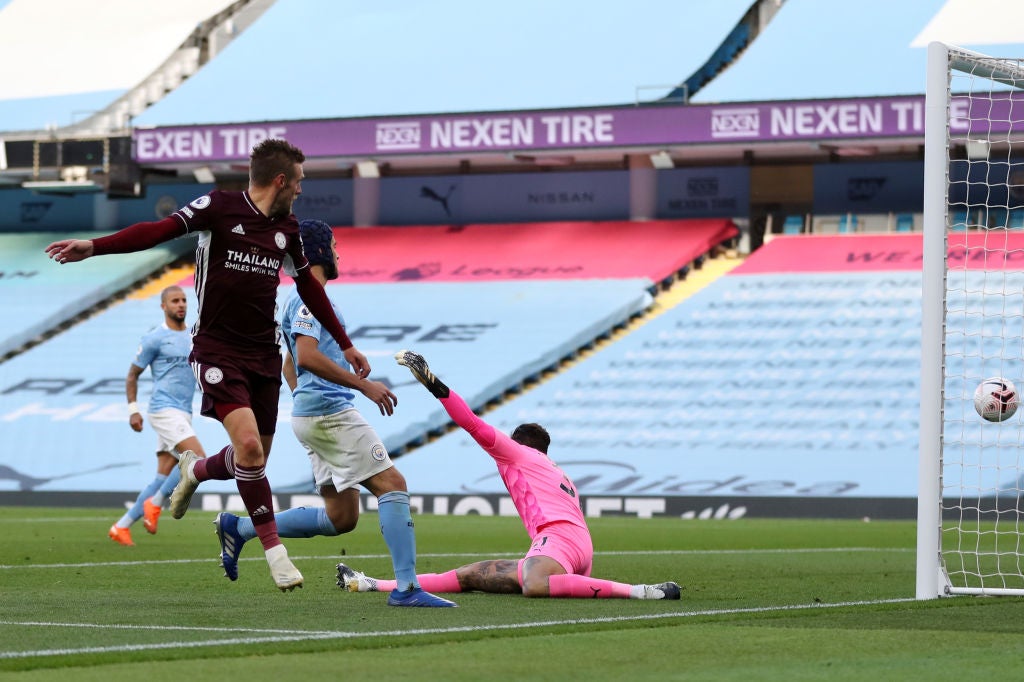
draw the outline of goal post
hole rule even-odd
[[[925,116],[920,414],[916,596],[919,600],[957,594],[1024,595],[1024,411],[1005,421],[992,424],[981,419],[974,408],[973,391],[987,377],[1004,377],[1024,387],[1024,78],[1024,60],[994,58],[937,42],[928,46]]]

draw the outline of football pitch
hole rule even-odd
[[[257,541],[244,548],[237,583],[221,577],[211,513],[193,511],[177,522],[165,514],[155,537],[134,525],[135,547],[120,547],[105,536],[118,510],[0,507],[0,679],[23,680],[276,680],[812,680],[1016,678],[1024,652],[1024,606],[1019,599],[962,597],[915,602],[915,525],[910,522],[739,519],[710,521],[613,517],[590,520],[597,550],[593,575],[625,582],[677,581],[684,587],[681,601],[527,599],[517,595],[457,594],[458,609],[403,609],[385,606],[385,593],[346,593],[335,586],[335,566],[340,560],[371,575],[391,577],[390,562],[373,514],[365,514],[355,532],[334,538],[286,539],[291,556],[306,578],[304,589],[284,594],[274,588]],[[438,572],[482,558],[517,558],[526,548],[525,534],[517,518],[416,516],[420,572]]]

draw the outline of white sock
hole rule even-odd
[[[280,544],[265,550],[265,555],[268,562],[272,564],[276,561],[283,559],[281,558],[287,559],[288,555],[284,544]]]

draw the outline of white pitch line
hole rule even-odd
[[[170,631],[221,632],[219,633],[231,632],[265,634],[307,635],[314,634],[329,634],[334,635],[336,631],[315,631],[290,629],[258,628],[191,626],[157,625],[122,624],[78,623],[69,623],[38,621],[0,621],[0,626],[7,625],[22,627],[59,627],[93,629],[126,630],[154,630],[162,632]]]
[[[917,551],[912,548],[834,547],[830,548],[787,548],[731,550],[659,550],[637,551],[597,551],[594,556],[695,556],[718,555],[798,554],[834,553],[853,552],[861,553],[874,552],[892,552],[907,553]],[[97,568],[120,566],[207,563],[219,561],[219,556],[201,558],[97,562],[10,565],[0,563],[0,570],[28,569]],[[378,554],[352,555],[332,555],[290,555],[291,560],[329,560],[342,562],[351,560],[390,559],[390,555]],[[419,553],[417,558],[477,558],[481,557],[519,559],[521,554],[502,555],[501,553],[474,552],[472,553]],[[266,560],[262,556],[239,558],[240,562]]]
[[[31,651],[0,652],[1,659],[59,656],[92,653],[105,653],[247,644],[272,643],[332,639],[353,639],[373,637],[415,636],[464,632],[482,632],[570,625],[579,625],[682,618],[839,608],[913,602],[914,598],[905,598],[843,602],[828,605],[822,603],[727,609],[706,610],[610,617],[556,620],[509,624],[497,624],[493,625],[364,632],[340,631],[334,632],[312,631],[276,636],[223,639],[198,642],[194,641],[169,642],[69,649],[51,649]],[[152,626],[146,629],[166,630],[224,631],[228,628],[193,628]],[[0,626],[48,625],[43,623],[0,621]],[[87,624],[68,624],[52,623],[52,627],[92,627]],[[105,626],[124,629],[133,626]]]
[[[51,523],[55,522],[64,523],[73,523],[80,522],[84,523],[105,522],[109,522],[113,515],[98,517],[45,517],[22,519],[17,519],[16,523],[20,524],[27,523]]]

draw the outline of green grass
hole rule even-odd
[[[373,514],[367,514],[356,531],[343,537],[285,540],[307,581],[304,589],[285,594],[274,589],[257,543],[246,547],[235,584],[221,577],[211,514],[192,511],[181,521],[163,518],[157,537],[134,526],[135,548],[119,547],[104,536],[118,511],[0,507],[0,680],[138,680],[192,682],[231,679],[544,680],[813,680],[1014,678],[1024,658],[1024,603],[1016,598],[959,598],[914,602],[915,528],[910,522],[758,520],[712,521],[612,518],[590,520],[597,550],[593,575],[626,582],[678,581],[685,587],[681,602],[614,600],[530,600],[517,596],[455,594],[459,609],[398,609],[386,607],[384,594],[349,594],[335,587],[335,565],[340,559],[372,575],[390,576],[390,563]],[[482,558],[517,557],[526,549],[525,534],[517,518],[441,517],[417,516],[420,572],[441,571]]]

